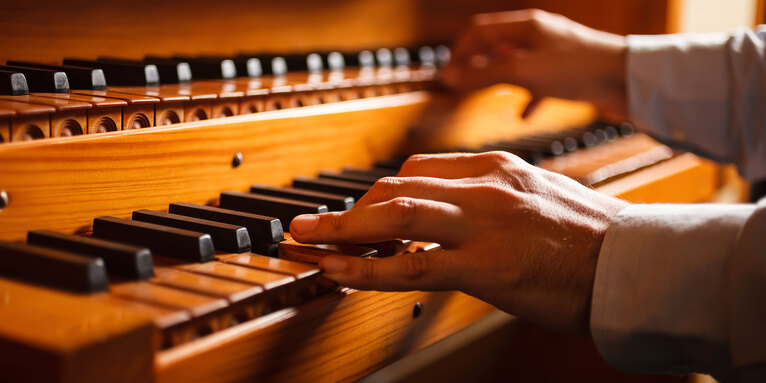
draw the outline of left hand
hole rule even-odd
[[[379,259],[365,259],[335,256],[326,258],[319,264],[327,277],[343,285],[364,290],[398,291],[411,290],[459,290],[490,303],[507,312],[552,328],[575,334],[587,334],[591,295],[598,253],[607,227],[615,214],[628,204],[598,193],[566,177],[532,166],[515,156],[500,151],[474,155],[468,154],[419,155],[411,157],[403,166],[398,176],[380,179],[352,210],[296,217],[290,227],[290,234],[298,241],[308,243],[368,243],[396,238],[436,242],[442,245],[443,251],[414,253]]]

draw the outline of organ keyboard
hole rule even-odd
[[[595,122],[591,106],[549,99],[527,121],[518,117],[530,97],[524,90],[503,84],[461,99],[440,91],[436,81],[439,62],[449,58],[444,45],[351,52],[319,50],[302,54],[172,55],[123,58],[108,56],[40,63],[17,56],[0,69],[0,250],[0,381],[129,382],[293,380],[347,381],[357,379],[472,324],[495,309],[460,293],[382,293],[345,290],[324,279],[314,263],[325,254],[335,252],[364,257],[439,250],[438,245],[403,240],[354,246],[296,244],[284,230],[295,213],[348,209],[379,177],[395,175],[400,155],[423,151],[464,150],[507,150],[545,168],[565,174],[605,192],[639,201],[695,202],[709,199],[716,185],[716,168],[688,154],[678,154],[625,126]],[[693,186],[678,189],[678,179]]]

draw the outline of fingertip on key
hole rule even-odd
[[[290,227],[290,232],[294,234],[305,234],[309,233],[313,231],[318,227],[319,223],[319,216],[315,215],[305,214],[294,217]]]

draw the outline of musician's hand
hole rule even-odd
[[[463,90],[475,89],[502,82],[519,85],[530,90],[536,98],[548,96],[589,101],[599,107],[610,118],[624,117],[626,109],[625,82],[625,60],[626,45],[624,37],[588,28],[562,16],[538,10],[523,10],[499,13],[481,14],[474,16],[470,25],[459,37],[454,45],[451,62],[443,72],[443,79],[447,85]]]
[[[600,194],[566,177],[531,166],[517,157],[503,152],[476,154],[419,155],[411,157],[403,166],[398,177],[383,178],[349,211],[295,217],[289,230],[294,239],[308,243],[367,243],[397,238],[436,242],[442,245],[443,251],[423,252],[372,260],[348,257],[326,257],[321,264],[326,276],[344,285],[360,289],[391,291],[414,290],[460,290],[492,304],[505,311],[553,328],[576,334],[587,334],[590,300],[597,257],[605,231],[613,216],[628,204],[622,201]]]

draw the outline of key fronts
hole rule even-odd
[[[284,239],[284,233],[282,225],[279,219],[268,216],[215,207],[180,202],[169,205],[169,213],[241,226],[246,228],[249,234],[252,251],[263,255],[276,256],[277,249],[276,244]]]
[[[288,227],[295,216],[303,214],[315,214],[328,212],[327,206],[322,204],[307,202],[285,198],[251,193],[233,192],[223,192],[220,197],[220,205],[224,208],[252,213],[261,214],[276,217],[283,223],[284,227]]]
[[[15,279],[40,284],[59,289],[80,293],[92,293],[107,290],[108,282],[106,270],[103,260],[47,248],[8,242],[0,241],[0,274]]]
[[[216,250],[239,253],[249,251],[251,247],[249,234],[246,227],[175,214],[146,210],[134,211],[132,215],[133,220],[204,233],[208,233],[212,237],[214,246]]]
[[[49,248],[86,256],[103,259],[109,273],[111,275],[132,280],[145,280],[154,276],[153,269],[153,263],[150,250],[144,247],[133,246],[99,239],[59,233],[46,230],[35,230],[27,233],[27,243],[31,245]]]
[[[93,235],[97,237],[148,248],[156,255],[192,262],[206,262],[214,259],[215,252],[212,239],[209,234],[136,221],[113,217],[102,217],[94,219],[93,230]]]

